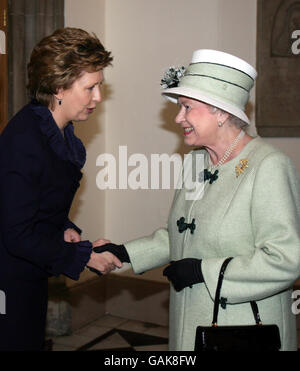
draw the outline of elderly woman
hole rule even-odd
[[[43,346],[47,304],[47,293],[48,277],[63,274],[77,281],[85,266],[104,272],[109,270],[114,266],[121,266],[120,261],[114,257],[93,253],[91,241],[81,241],[81,230],[68,219],[68,214],[82,175],[80,169],[84,166],[86,155],[82,142],[74,135],[72,121],[86,121],[101,100],[100,87],[103,81],[103,69],[111,63],[112,58],[96,36],[76,28],[66,28],[58,30],[41,41],[33,50],[28,68],[29,91],[33,100],[11,119],[0,138],[0,290],[5,293],[5,314],[0,315],[0,350],[42,350]]]
[[[300,179],[296,169],[288,157],[266,143],[260,137],[252,138],[245,131],[249,122],[244,110],[257,73],[247,62],[228,54],[210,50],[199,50],[194,53],[192,61],[182,77],[180,71],[171,69],[163,81],[172,86],[164,90],[162,95],[179,104],[179,111],[175,122],[182,127],[185,144],[201,148],[192,152],[193,156],[204,155],[204,170],[199,177],[199,192],[184,187],[176,192],[166,229],[160,229],[152,235],[118,246],[110,244],[95,249],[99,251],[109,251],[120,257],[121,261],[130,261],[136,274],[167,264],[164,273],[172,283],[170,302],[170,350],[194,350],[196,326],[211,326],[214,300],[220,268],[227,257],[233,257],[225,273],[221,294],[227,304],[225,310],[219,310],[219,325],[248,325],[255,324],[250,301],[256,301],[263,324],[276,324],[280,330],[281,350],[297,350],[295,318],[291,309],[291,288],[300,271]],[[194,197],[189,197],[192,190]]]

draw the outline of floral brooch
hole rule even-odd
[[[165,73],[162,79],[161,80],[161,87],[164,89],[177,87],[181,79],[184,75],[186,69],[182,66],[183,67],[170,67]]]
[[[235,167],[236,177],[239,177],[243,172],[244,174],[245,169],[249,167],[248,166],[249,160],[247,159],[242,159],[238,162],[240,163]]]

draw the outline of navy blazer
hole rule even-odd
[[[64,241],[64,231],[71,226],[81,232],[74,224],[69,221],[68,216],[72,201],[82,176],[81,168],[85,162],[85,150],[80,140],[74,135],[72,122],[64,129],[65,139],[55,122],[49,109],[33,101],[22,109],[9,123],[0,136],[0,289],[6,293],[7,301],[7,307],[5,319],[8,325],[10,317],[11,322],[7,329],[19,318],[21,327],[22,319],[26,321],[24,317],[17,313],[16,308],[21,296],[24,303],[19,303],[30,318],[42,317],[39,326],[40,333],[45,321],[45,313],[47,282],[48,276],[64,274],[76,281],[90,258],[92,244],[88,241],[76,243],[68,243]],[[0,350],[3,334],[3,325],[4,316],[0,316]],[[32,294],[36,289],[36,295]]]

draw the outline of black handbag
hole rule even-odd
[[[255,301],[250,302],[256,324],[257,325],[225,326],[218,326],[217,323],[218,312],[220,303],[220,293],[225,270],[228,264],[233,258],[227,258],[222,265],[218,281],[215,298],[212,326],[198,326],[196,330],[195,346],[194,350],[199,352],[208,351],[279,351],[281,347],[281,343],[280,339],[279,330],[277,325],[262,325],[259,314],[258,307]],[[224,310],[225,306],[221,304]]]

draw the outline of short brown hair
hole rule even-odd
[[[110,52],[106,51],[100,41],[95,34],[90,34],[82,29],[74,28],[63,28],[57,30],[51,35],[44,38],[39,42],[33,50],[28,67],[28,88],[31,98],[34,98],[42,104],[48,106],[53,104],[53,94],[56,94],[60,88],[66,89],[70,88],[74,81],[80,76],[83,71],[91,72],[95,72],[102,69],[111,64],[113,59]]]

